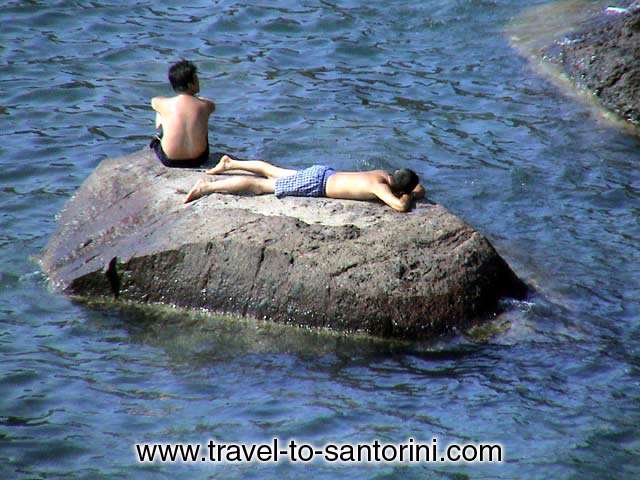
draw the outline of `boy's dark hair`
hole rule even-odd
[[[181,60],[170,67],[168,74],[169,81],[175,92],[184,92],[188,90],[190,84],[195,83],[195,77],[197,73],[197,68],[192,62],[185,60]]]
[[[411,193],[418,184],[419,182],[419,178],[417,174],[412,170],[403,168],[395,171],[392,176],[393,180],[393,191],[400,193]]]

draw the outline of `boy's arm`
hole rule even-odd
[[[155,128],[158,129],[162,126],[162,113],[164,97],[155,97],[151,99],[151,105],[154,111],[156,111],[155,122]]]
[[[159,113],[162,114],[162,110],[165,98],[163,97],[153,97],[151,100],[151,105],[153,109],[154,110]]]
[[[382,201],[393,209],[400,212],[406,212],[409,210],[411,202],[411,194],[403,194],[402,196],[398,197],[394,194],[387,183],[382,183],[382,182],[375,185],[372,192]]]

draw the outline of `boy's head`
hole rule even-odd
[[[403,168],[395,171],[392,176],[392,181],[393,183],[391,187],[394,192],[403,194],[406,193],[411,193],[418,184],[419,182],[419,178],[417,174],[412,170]]]
[[[185,60],[181,60],[171,66],[168,73],[168,77],[172,87],[176,92],[181,93],[189,92],[190,93],[198,93],[199,89],[199,85],[196,66],[192,62]]]

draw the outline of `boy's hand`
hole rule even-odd
[[[412,192],[412,197],[415,199],[421,199],[425,197],[426,191],[424,187],[420,184],[418,184],[414,189]]]

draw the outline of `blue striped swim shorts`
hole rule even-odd
[[[316,197],[322,197],[326,195],[326,185],[328,178],[336,172],[334,168],[318,165],[313,166],[299,171],[292,175],[284,177],[278,178],[275,183],[275,197],[280,198],[287,196]]]

